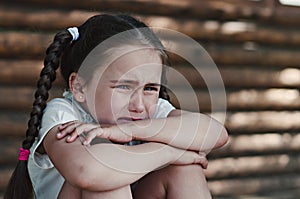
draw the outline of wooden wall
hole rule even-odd
[[[275,0],[263,0],[259,1],[241,0],[138,0],[123,1],[119,0],[108,1],[100,0],[95,1],[63,0],[2,0],[0,4],[0,156],[0,192],[3,193],[12,170],[15,165],[19,146],[24,134],[37,78],[41,67],[45,49],[50,43],[56,30],[78,25],[89,17],[100,12],[113,12],[118,11],[130,13],[146,21],[149,25],[167,28],[179,31],[197,40],[208,52],[218,67],[225,85],[227,97],[227,115],[225,124],[230,134],[230,141],[225,147],[210,154],[209,168],[206,172],[210,188],[215,198],[245,199],[252,198],[289,198],[298,199],[300,195],[300,93],[300,8],[283,6]],[[205,84],[187,63],[175,58],[174,63],[176,69],[185,75],[195,89],[198,97],[201,111],[210,112],[210,99]],[[60,78],[52,92],[52,96],[58,96],[62,90]],[[178,82],[171,79],[170,84],[178,86]]]

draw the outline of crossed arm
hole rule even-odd
[[[140,140],[148,142],[158,142],[182,149],[208,153],[212,149],[221,147],[227,142],[228,136],[227,132],[223,125],[216,120],[204,114],[178,110],[174,110],[169,114],[168,118],[144,120],[141,120],[129,123],[114,125],[106,128],[96,124],[82,124],[74,122],[73,124],[67,124],[60,127],[61,132],[57,138],[62,138],[69,134],[67,142],[73,142],[79,134],[86,133],[87,135],[84,144],[88,144],[96,137],[106,138],[118,142],[127,142],[133,140]]]
[[[119,126],[113,126],[105,128],[83,124],[79,126],[67,126],[60,131],[57,126],[50,130],[44,140],[43,145],[45,149],[55,166],[68,182],[76,187],[92,191],[103,191],[116,189],[132,183],[136,181],[151,171],[170,164],[204,164],[205,160],[196,152],[201,151],[207,151],[225,144],[227,140],[227,132],[221,124],[207,116],[200,114],[185,113],[179,116],[179,112],[174,111],[167,119],[157,119],[145,121],[136,121],[135,125],[129,124],[123,124]],[[78,131],[84,131],[90,128],[88,135],[103,137],[114,140],[123,139],[133,139],[143,140],[149,142],[141,145],[131,146],[104,143],[88,146],[83,146],[79,139],[76,139]],[[58,131],[63,138],[66,134],[71,133],[67,144],[64,139],[57,140],[57,135]],[[196,121],[200,121],[199,125],[194,125]],[[212,137],[208,141],[207,136]]]

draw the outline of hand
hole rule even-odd
[[[77,137],[84,134],[83,138],[84,138],[83,144],[85,145],[89,145],[94,138],[101,138],[108,139],[115,142],[125,143],[131,141],[132,137],[131,136],[126,134],[120,130],[115,130],[119,128],[114,128],[114,131],[110,130],[112,126],[107,126],[103,128],[98,124],[82,123],[77,121],[73,121],[61,125],[57,127],[59,131],[56,138],[61,139],[67,136],[66,141],[70,143],[76,141]]]
[[[171,162],[171,164],[180,165],[196,164],[200,164],[203,169],[206,169],[208,165],[208,161],[206,157],[206,154],[201,152],[199,153],[198,153],[194,151],[189,151],[173,147],[172,148],[172,152],[174,155],[174,161]]]

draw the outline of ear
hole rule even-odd
[[[81,102],[85,102],[85,95],[83,87],[85,84],[83,78],[82,78],[76,73],[74,72],[70,74],[69,79],[69,86],[70,90],[74,97],[76,101]]]

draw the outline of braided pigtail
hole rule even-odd
[[[60,64],[60,58],[67,46],[69,46],[72,40],[72,36],[69,31],[64,31],[57,33],[52,44],[48,48],[46,52],[46,56],[44,60],[44,67],[40,73],[40,77],[37,84],[37,89],[35,93],[35,99],[33,103],[33,106],[28,123],[28,128],[26,132],[26,137],[22,144],[20,151],[19,161],[14,171],[10,180],[5,194],[3,199],[28,199],[34,197],[34,193],[27,166],[29,151],[35,140],[38,135],[39,129],[44,108],[45,109],[47,100],[49,96],[48,92],[52,86],[52,82],[56,79],[56,71]]]

